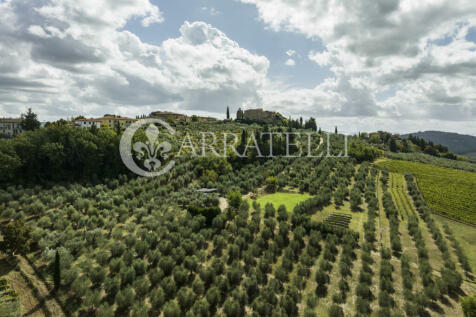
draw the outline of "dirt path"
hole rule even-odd
[[[219,207],[222,212],[226,210],[227,209],[229,205],[227,199],[223,197],[220,197],[219,200]]]
[[[33,268],[24,257],[16,256],[18,263],[14,266],[9,263],[5,257],[0,258],[0,269],[1,275],[9,281],[13,289],[19,293],[20,300],[22,308],[22,316],[31,316],[35,317],[46,316],[65,316],[60,306],[47,287],[44,282],[37,277]]]

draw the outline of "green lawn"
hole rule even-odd
[[[256,201],[260,204],[262,210],[264,210],[265,205],[268,203],[272,203],[276,209],[281,205],[285,206],[287,211],[289,212],[293,211],[294,207],[300,202],[304,201],[312,197],[312,196],[308,194],[289,193],[285,193],[277,192],[279,193],[270,194],[259,197]],[[251,207],[252,199],[248,200]]]

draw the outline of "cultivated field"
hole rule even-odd
[[[439,223],[448,225],[452,231],[455,237],[458,241],[465,252],[469,260],[473,272],[476,272],[476,228],[472,226],[458,222],[452,220],[438,215],[433,215],[434,219]]]
[[[476,173],[439,167],[431,165],[413,162],[394,160],[387,160],[378,162],[378,166],[387,168],[389,171],[401,173],[410,172],[416,177],[418,185],[426,202],[433,212],[441,214],[470,223],[476,224]]]
[[[94,186],[69,185],[50,188],[32,188],[10,187],[0,192],[4,219],[24,219],[32,229],[32,248],[15,271],[5,265],[2,269],[10,283],[21,292],[20,298],[29,315],[63,313],[67,316],[212,316],[216,314],[232,317],[255,313],[260,316],[336,316],[361,314],[375,316],[407,315],[462,316],[458,297],[476,293],[471,271],[465,265],[464,245],[456,227],[451,225],[449,231],[424,213],[414,199],[415,193],[401,173],[386,173],[365,161],[358,165],[352,160],[311,159],[286,165],[284,160],[269,161],[262,165],[252,164],[238,172],[223,162],[192,161],[174,170],[172,175],[151,179],[130,179],[124,177]],[[295,193],[280,192],[259,197],[256,201],[240,202],[241,193],[260,192],[270,174]],[[213,178],[236,198],[222,213],[218,208],[218,196],[196,191]],[[52,293],[56,249],[61,258],[61,285],[56,294]]]

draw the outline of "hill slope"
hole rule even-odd
[[[439,167],[432,165],[412,162],[393,160],[386,160],[376,163],[381,167],[386,167],[389,171],[404,174],[406,171],[412,173],[415,177],[426,202],[432,211],[460,220],[474,224],[476,224],[476,215],[473,208],[476,204],[476,198],[474,195],[476,188],[476,177],[475,173],[452,169]]]
[[[431,141],[437,144],[441,144],[447,147],[453,153],[472,156],[476,156],[476,136],[457,134],[459,133],[454,133],[438,131],[425,131],[421,132],[411,133],[411,135],[421,138],[427,141]],[[407,138],[410,134],[405,134],[407,135],[402,135],[403,138]]]

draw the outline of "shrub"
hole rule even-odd
[[[90,277],[93,284],[96,287],[100,286],[103,282],[105,278],[106,272],[106,271],[103,267],[99,266],[98,266],[94,268],[93,268],[90,274]]]
[[[66,270],[64,270],[62,272],[62,276],[64,285],[69,286],[76,280],[79,275],[79,269],[74,267]]]
[[[277,179],[274,177],[267,177],[265,181],[266,190],[268,193],[272,193],[276,192],[277,188]]]
[[[230,206],[236,209],[238,209],[242,202],[242,197],[240,192],[236,191],[230,191],[227,195],[227,199],[229,203]]]
[[[224,311],[226,316],[229,317],[238,317],[242,315],[242,310],[239,303],[234,299],[235,298],[230,297],[225,301],[223,308]]]
[[[83,276],[78,278],[72,283],[72,289],[76,298],[82,298],[86,293],[90,285],[90,280]]]
[[[144,275],[147,269],[147,265],[145,261],[141,259],[135,259],[133,262],[133,266],[136,274],[139,276]]]
[[[176,284],[172,278],[170,277],[165,277],[161,282],[161,286],[165,293],[168,299],[169,298],[173,298],[175,295],[177,288]]]
[[[362,202],[361,193],[360,189],[357,188],[359,187],[353,187],[350,193],[350,201],[351,209],[354,210],[358,210],[360,205]]]
[[[3,225],[0,229],[1,233],[3,236],[3,240],[0,244],[0,251],[12,256],[14,253],[18,253],[22,254],[28,251],[30,246],[31,228],[22,220],[17,221],[10,222],[6,225]]]
[[[106,277],[104,281],[104,288],[107,295],[108,296],[112,298],[114,298],[119,290],[120,290],[120,286],[121,282],[119,278],[117,277]]]
[[[152,310],[157,313],[160,311],[164,303],[165,303],[166,297],[165,293],[161,287],[159,286],[160,287],[156,287],[150,292],[149,296],[149,300],[152,307]]]
[[[369,315],[371,311],[370,305],[368,300],[364,298],[360,297],[357,297],[356,302],[356,308],[357,312],[363,315]]]
[[[97,316],[100,317],[113,317],[115,316],[113,308],[107,303],[105,303],[98,307]]]
[[[126,286],[131,284],[135,281],[136,275],[133,267],[129,267],[125,266],[126,267],[121,268],[120,273],[121,278],[121,282],[122,286]]]
[[[344,317],[344,313],[342,308],[339,306],[335,304],[334,304],[330,306],[328,311],[329,315],[329,317]]]
[[[193,304],[195,300],[195,295],[191,289],[183,287],[177,293],[177,299],[179,304],[182,311],[187,311]]]
[[[221,297],[220,292],[217,287],[213,286],[207,291],[206,295],[206,299],[208,303],[209,303],[211,307],[215,307],[220,301]]]
[[[465,317],[472,317],[476,316],[476,295],[471,295],[473,296],[467,296],[460,299],[460,301],[464,314]]]
[[[147,278],[143,277],[140,278],[134,281],[133,285],[137,298],[142,299],[144,299],[148,292],[151,285],[151,284]]]
[[[121,290],[116,294],[115,298],[115,302],[119,311],[123,312],[130,308],[132,305],[135,299],[135,294],[132,288],[130,287],[126,287],[125,289]]]

